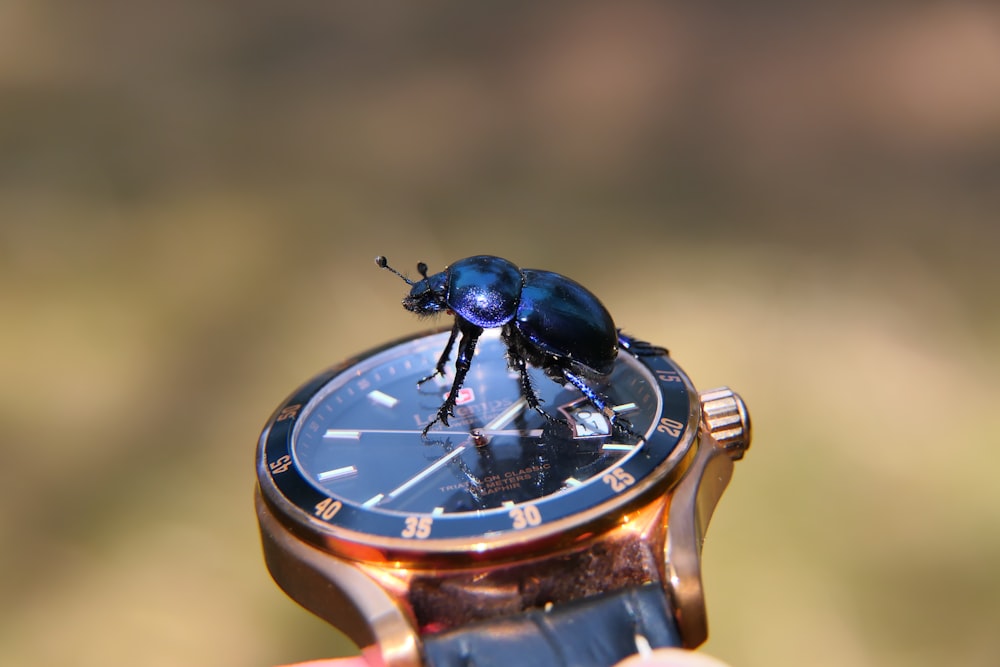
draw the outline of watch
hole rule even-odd
[[[266,564],[276,583],[292,598],[351,637],[372,664],[392,667],[523,666],[607,667],[629,655],[662,646],[696,647],[708,636],[701,582],[701,547],[708,520],[750,442],[750,419],[741,397],[726,388],[699,393],[665,349],[619,333],[619,353],[611,374],[595,388],[631,427],[619,430],[572,385],[562,386],[530,367],[531,382],[546,411],[563,419],[545,419],[524,401],[521,376],[508,367],[504,344],[494,329],[481,336],[474,363],[457,397],[451,420],[427,431],[452,383],[448,374],[417,385],[434,367],[449,332],[435,331],[393,342],[340,364],[304,384],[278,407],[261,434],[257,451],[256,506]]]

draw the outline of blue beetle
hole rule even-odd
[[[384,256],[376,256],[376,264],[402,278],[412,288],[402,303],[407,310],[422,315],[450,312],[456,316],[451,334],[432,374],[422,379],[418,385],[444,373],[455,342],[461,332],[452,386],[435,419],[424,428],[424,435],[437,420],[447,426],[471,363],[478,339],[485,328],[500,328],[510,367],[519,374],[522,392],[527,404],[551,422],[561,422],[544,411],[528,377],[527,364],[539,368],[554,381],[575,386],[614,426],[633,434],[626,419],[617,415],[603,396],[589,386],[588,382],[607,378],[613,369],[618,352],[618,333],[612,317],[598,298],[580,284],[558,273],[532,269],[521,269],[506,259],[487,254],[460,259],[432,276],[423,262],[416,265],[422,280],[413,281],[391,267]]]

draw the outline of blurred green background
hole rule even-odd
[[[736,666],[997,664],[1000,659],[1000,484],[1000,439],[992,428],[999,398],[1000,10],[990,3],[731,3],[685,8],[656,3],[367,3],[6,0],[0,7],[0,412],[3,428],[0,497],[0,663],[7,665],[268,665],[351,652],[344,638],[282,596],[263,568],[251,501],[255,437],[278,401],[313,373],[371,346],[427,326],[399,308],[404,285],[371,263],[377,253],[409,272],[419,259],[434,269],[473,253],[499,254],[522,266],[555,269],[584,283],[603,299],[621,327],[669,348],[701,388],[729,384],[742,393],[754,414],[755,442],[718,511],[704,553],[712,637],[704,649]]]

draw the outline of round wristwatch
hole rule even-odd
[[[619,352],[612,372],[595,387],[613,412],[597,410],[575,387],[554,382],[536,368],[528,368],[531,385],[551,419],[530,408],[524,397],[524,377],[510,369],[503,340],[494,328],[483,333],[447,425],[434,421],[452,383],[448,374],[419,383],[434,367],[450,333],[429,332],[383,346],[322,373],[293,393],[276,411],[262,432],[257,453],[257,510],[267,566],[278,585],[296,601],[346,633],[374,665],[452,667],[467,665],[607,667],[633,653],[661,646],[698,646],[707,635],[700,571],[701,545],[709,517],[750,441],[750,423],[743,400],[726,388],[699,393],[665,349],[618,334]]]

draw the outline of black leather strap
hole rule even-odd
[[[638,651],[636,635],[640,635],[653,648],[682,645],[669,602],[661,586],[654,583],[554,606],[547,610],[532,610],[513,616],[480,623],[424,638],[425,663],[432,667],[608,667]]]

